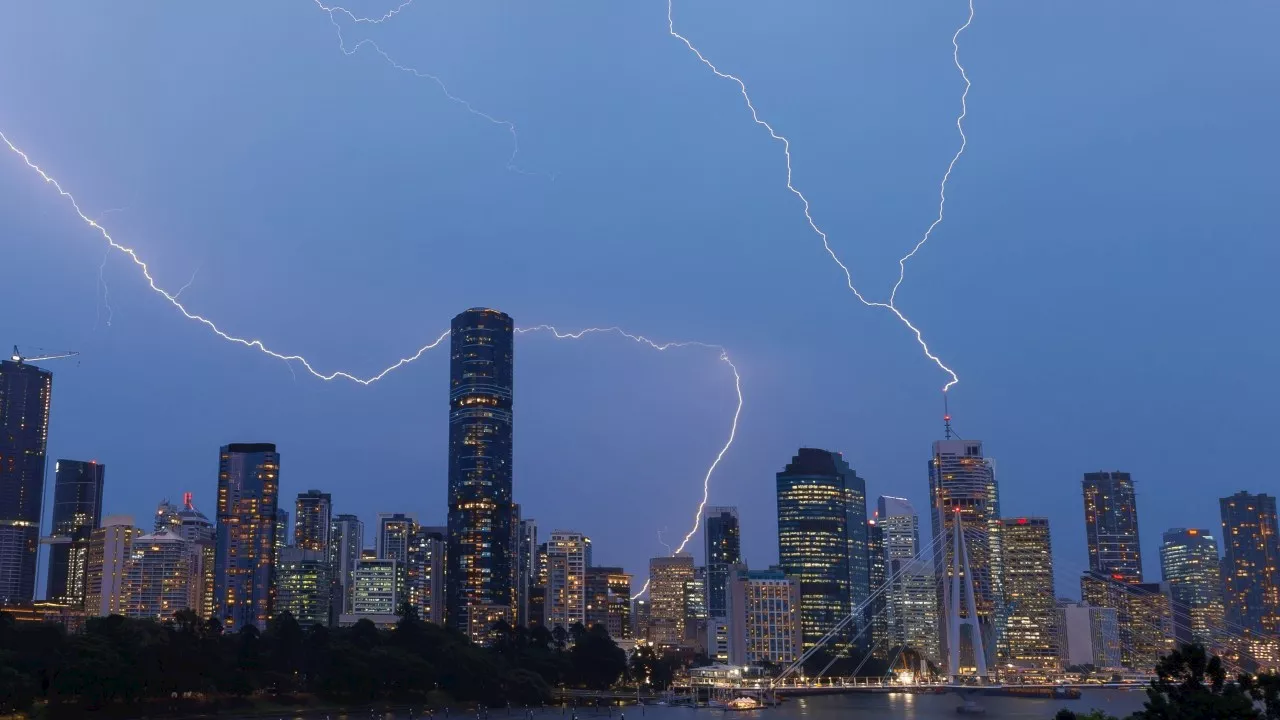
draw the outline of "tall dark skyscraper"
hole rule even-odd
[[[280,458],[273,443],[234,443],[221,448],[217,503],[215,551],[215,615],[227,632],[235,632],[250,624],[264,630],[274,611],[272,594],[276,553],[277,510]]]
[[[727,603],[727,586],[730,573],[734,565],[742,563],[741,542],[738,511],[736,507],[708,507],[705,512],[704,527],[707,594],[706,602],[709,616],[715,618],[728,618]]]
[[[1276,497],[1265,494],[1251,494],[1243,491],[1219,500],[1225,550],[1222,573],[1227,626],[1232,632],[1259,635],[1273,635],[1280,631],[1280,538],[1278,534]]]
[[[332,518],[330,530],[328,560],[333,569],[332,576],[340,589],[332,594],[333,602],[333,616],[351,612],[351,596],[354,580],[354,573],[360,559],[364,541],[364,526],[357,516],[349,514],[340,514]]]
[[[0,362],[0,602],[28,602],[34,599],[42,500],[44,491],[45,460],[52,381],[52,372],[28,364],[5,360]]]
[[[1185,644],[1194,642],[1209,646],[1220,636],[1223,618],[1222,585],[1218,547],[1215,538],[1207,529],[1177,528],[1164,532],[1160,552],[1162,581],[1169,584],[1175,612],[1185,610],[1188,622],[1175,624],[1178,641]]]
[[[80,607],[85,603],[88,545],[92,531],[98,528],[101,520],[102,500],[105,466],[92,461],[88,462],[62,459],[55,462],[55,482],[51,532],[48,541],[50,548],[46,594],[48,600]]]
[[[507,314],[491,309],[473,308],[454,317],[451,324],[448,478],[448,537],[446,587],[447,623],[464,631],[468,628],[468,609],[474,606],[490,606],[489,612],[505,607],[509,613],[516,604],[513,582],[514,547],[512,481],[514,323]]]
[[[1084,474],[1083,486],[1089,566],[1089,571],[1106,574],[1115,579],[1130,583],[1140,583],[1142,579],[1142,563],[1139,539],[1135,492],[1130,474],[1125,472],[1097,472]]]
[[[868,595],[869,575],[866,529],[865,484],[837,452],[802,447],[789,465],[776,475],[777,489],[779,559],[783,573],[800,581],[800,617],[804,647],[809,648],[851,612],[854,605],[863,602]]]
[[[295,501],[294,546],[305,550],[318,551],[327,554],[332,521],[331,515],[332,511],[331,494],[312,489],[299,494]]]

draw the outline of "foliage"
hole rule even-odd
[[[314,695],[334,704],[363,704],[376,702],[429,703],[537,704],[550,701],[554,685],[607,689],[621,679],[627,670],[626,656],[602,627],[557,629],[495,626],[490,646],[478,647],[457,631],[421,621],[407,606],[396,628],[382,631],[365,619],[350,628],[302,627],[287,613],[277,616],[262,633],[252,626],[227,634],[216,620],[202,621],[189,609],[162,623],[115,616],[89,619],[82,633],[70,634],[57,625],[16,624],[0,612],[0,713],[24,711],[43,698],[52,711],[120,710],[139,703],[164,703],[193,695],[225,701],[254,695],[287,698],[296,693]]]
[[[1252,700],[1238,683],[1228,681],[1226,672],[1220,658],[1210,655],[1201,645],[1188,645],[1175,650],[1160,660],[1156,668],[1156,675],[1147,691],[1148,698],[1144,710],[1134,714],[1133,720],[1253,720],[1262,717],[1254,707]]]

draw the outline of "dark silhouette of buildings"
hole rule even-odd
[[[94,461],[60,460],[55,462],[55,477],[51,532],[47,541],[50,547],[46,588],[46,597],[51,601],[82,608],[86,598],[88,548],[91,532],[100,526],[105,466]]]
[[[52,382],[52,372],[18,361],[2,360],[0,364],[0,603],[25,603],[34,599],[45,470],[46,449]]]
[[[742,563],[740,528],[737,507],[709,507],[705,512],[704,528],[707,593],[706,602],[709,616],[715,618],[727,618],[727,586],[732,566]]]

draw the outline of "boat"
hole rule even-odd
[[[741,696],[733,699],[724,704],[724,709],[737,711],[746,710],[753,710],[761,708],[762,704],[755,698],[745,696]]]

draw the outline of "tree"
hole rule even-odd
[[[578,682],[590,689],[601,690],[609,689],[620,678],[627,668],[626,653],[613,642],[604,626],[596,625],[588,631],[582,633],[570,652],[570,657],[574,675]]]
[[[1105,714],[1102,710],[1092,710],[1084,714],[1079,714],[1063,707],[1054,717],[1054,720],[1118,720],[1116,717]]]
[[[1156,675],[1147,691],[1148,698],[1144,710],[1130,716],[1135,720],[1255,720],[1261,717],[1248,694],[1236,682],[1228,682],[1220,657],[1209,655],[1201,645],[1188,645],[1177,649],[1160,660],[1156,668]]]
[[[1252,700],[1262,705],[1266,720],[1280,720],[1280,676],[1275,673],[1267,673],[1254,676],[1243,674],[1239,676],[1238,681],[1242,689],[1247,692]]]

